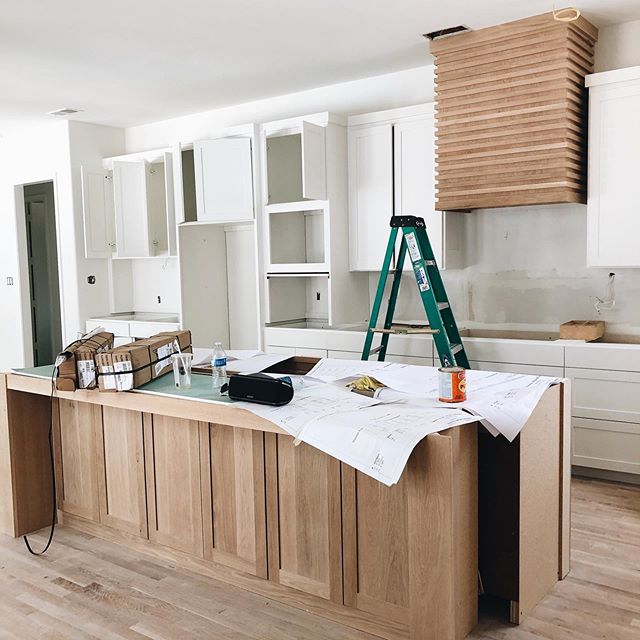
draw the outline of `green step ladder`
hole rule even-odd
[[[458,366],[469,369],[469,363],[431,246],[426,229],[424,219],[414,216],[392,216],[390,224],[391,230],[362,354],[362,360],[368,360],[371,355],[377,353],[378,361],[384,361],[390,334],[431,333],[443,367]],[[416,328],[393,324],[393,320],[405,259],[408,252],[429,326],[424,328]],[[376,328],[388,278],[391,271],[394,274],[383,328]],[[399,232],[402,234],[396,266],[392,269],[391,264]],[[382,333],[381,345],[372,349],[373,338],[376,333]]]

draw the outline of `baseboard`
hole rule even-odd
[[[622,472],[600,469],[577,466],[573,465],[572,468],[572,476],[605,480],[615,482],[630,484],[640,485],[640,475]]]

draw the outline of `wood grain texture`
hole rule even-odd
[[[100,505],[100,520],[103,524],[144,537],[148,536],[145,480],[143,429],[142,413],[108,407],[103,407],[102,422],[96,433],[96,445],[98,452],[98,485]]]
[[[555,21],[551,13],[437,40],[430,44],[436,62],[437,144],[437,210],[459,210],[553,203],[586,202],[586,110],[584,77],[593,70],[594,45],[597,39],[597,29],[582,17],[572,24]],[[555,170],[549,171],[548,160],[553,160]],[[519,170],[513,168],[513,162],[521,163]]]
[[[202,514],[200,440],[199,423],[195,421],[171,418],[167,416],[144,414],[144,441],[149,537],[152,541],[199,557],[203,557],[203,521]]]
[[[268,531],[278,539],[269,546],[270,557],[269,579],[335,602],[342,602],[342,559],[340,465],[339,461],[304,443],[294,446],[294,438],[288,436],[276,436],[275,453],[273,449],[274,443],[269,443],[272,449],[267,456],[267,485],[277,487],[277,499],[272,496],[267,517],[270,521]]]
[[[267,578],[265,485],[264,478],[264,437],[263,433],[221,425],[201,423],[201,453],[205,558],[229,565],[260,577]]]
[[[100,521],[100,510],[98,492],[98,480],[99,468],[96,445],[96,434],[101,426],[102,417],[100,407],[84,403],[66,400],[59,400],[60,449],[62,473],[62,500],[59,508],[64,511],[94,521]]]
[[[302,603],[294,603],[284,587],[255,580],[278,590],[269,593],[251,593],[237,575],[223,568],[199,575],[172,550],[163,551],[176,557],[141,551],[152,547],[136,536],[139,545],[133,549],[63,526],[57,531],[55,544],[46,556],[36,559],[27,555],[21,540],[0,536],[0,553],[3,569],[0,573],[0,637],[11,639],[54,637],[80,640],[111,639],[216,640],[220,638],[278,640],[376,640],[382,627],[370,627],[368,633],[356,630],[346,616],[335,620],[318,617],[312,604],[309,612]],[[467,638],[471,640],[595,640],[636,640],[640,621],[640,588],[636,577],[640,568],[640,487],[595,481],[573,479],[573,563],[568,579],[557,584],[519,628],[509,625],[501,611],[482,606],[478,625]],[[46,529],[32,536],[37,546],[46,540]]]

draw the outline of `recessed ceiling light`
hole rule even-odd
[[[52,111],[47,112],[46,116],[47,115],[55,117],[64,117],[72,115],[80,112],[83,110],[66,107]]]
[[[459,33],[471,31],[472,30],[463,25],[456,26],[442,29],[424,34],[422,36],[429,40],[434,40],[438,38],[454,35]]]

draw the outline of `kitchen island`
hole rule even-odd
[[[15,537],[49,525],[52,503],[47,440],[50,406],[52,410],[59,523],[157,555],[180,565],[373,634],[389,639],[456,640],[465,637],[477,622],[478,568],[484,590],[510,601],[512,622],[519,622],[568,570],[568,390],[563,382],[547,390],[516,442],[492,438],[475,423],[428,436],[415,448],[399,483],[389,488],[306,444],[294,445],[293,438],[272,423],[229,403],[150,392],[102,393],[95,391],[58,392],[50,405],[51,385],[48,379],[11,373],[0,377],[0,531]]]

